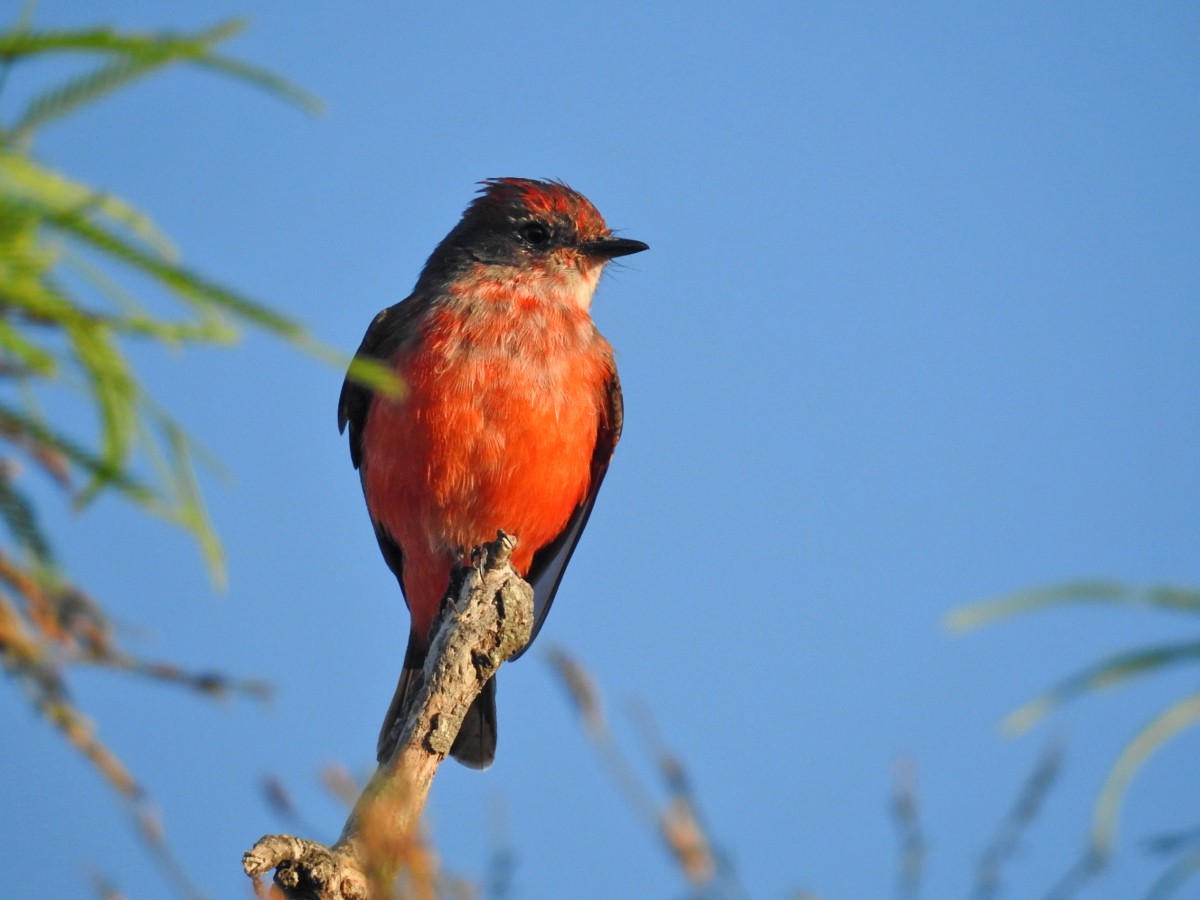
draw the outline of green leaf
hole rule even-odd
[[[6,294],[30,284],[36,284],[43,274],[51,268],[57,258],[54,249],[41,239],[40,226],[41,218],[39,213],[11,200],[0,188],[0,282]]]
[[[63,328],[84,327],[95,320],[94,316],[62,295],[51,280],[43,276],[39,278],[22,278],[6,279],[2,281],[4,305],[15,312],[19,312],[28,321],[44,325],[55,325]]]
[[[28,340],[8,319],[0,317],[0,358],[5,366],[19,369],[24,366],[30,373],[44,377],[52,376],[57,370],[57,360],[53,353]],[[4,292],[3,287],[0,283],[0,297]]]
[[[165,486],[168,503],[166,514],[169,519],[190,533],[197,540],[214,586],[223,590],[227,581],[224,551],[204,505],[201,493],[196,482],[192,460],[192,443],[183,429],[167,414],[151,405],[146,409],[166,447],[161,449],[156,442],[148,438],[145,445],[146,452]]]
[[[321,114],[324,110],[324,103],[317,97],[285,79],[271,72],[233,58],[212,54],[194,60],[196,65],[228,75],[247,83],[252,84],[313,114]]]
[[[87,374],[87,382],[101,419],[101,457],[106,465],[106,471],[124,471],[137,427],[139,386],[128,368],[125,358],[115,346],[107,329],[89,323],[85,325],[73,324],[66,329],[76,358]],[[103,473],[97,473],[79,498],[81,505],[86,503],[109,481]]]
[[[1046,608],[1083,602],[1108,604],[1136,608],[1148,607],[1166,610],[1200,613],[1200,591],[1169,586],[1138,588],[1111,581],[1096,581],[1069,582],[1042,589],[1019,592],[955,610],[947,618],[945,624],[952,631],[963,632],[1007,618]]]
[[[196,482],[185,436],[181,429],[172,427],[167,432],[173,467],[176,476],[174,482],[174,495],[179,521],[198,541],[211,577],[218,589],[225,589],[227,582],[227,572],[223,548],[209,517],[200,491]]]
[[[166,235],[142,212],[119,198],[100,192],[46,168],[18,153],[0,149],[0,195],[11,208],[23,208],[37,217],[73,215],[100,215],[125,228],[145,244],[147,250],[168,262],[177,262],[178,252]]]
[[[1200,659],[1200,640],[1172,645],[1163,645],[1117,654],[1083,670],[1036,697],[1006,718],[1002,726],[1008,733],[1022,733],[1059,707],[1084,693],[1114,687],[1130,679],[1151,673],[1173,664]]]
[[[1092,844],[1097,853],[1104,855],[1108,854],[1115,841],[1120,810],[1132,779],[1150,755],[1181,730],[1200,721],[1200,693],[1196,693],[1171,706],[1145,726],[1126,746],[1110,771],[1098,796],[1092,819]]]
[[[245,28],[246,20],[230,20],[192,36],[178,35],[172,32],[120,32],[108,27],[71,30],[42,31],[19,27],[0,34],[0,59],[16,60],[40,54],[68,51],[115,54],[136,57],[168,51],[194,50],[198,43],[215,43],[233,36]]]
[[[26,144],[36,130],[49,122],[66,116],[83,106],[99,99],[176,60],[164,54],[141,58],[121,58],[102,65],[91,71],[39,95],[29,104],[10,130],[11,140],[18,145]]]
[[[82,75],[73,77],[61,84],[37,95],[29,104],[10,129],[11,139],[18,144],[27,144],[34,131],[50,121],[66,116],[84,105],[95,101],[167,65],[177,62],[194,60],[205,55],[213,44],[231,36],[242,28],[241,23],[230,22],[192,37],[159,36],[156,40],[152,35],[140,42],[128,41],[113,59]],[[29,32],[15,35],[19,55],[29,55],[31,45],[27,40]],[[57,49],[98,50],[99,46],[85,47],[76,44],[60,44]],[[21,47],[22,37],[28,42]]]
[[[181,266],[168,263],[148,253],[97,223],[77,214],[56,214],[48,217],[47,222],[67,235],[88,244],[112,258],[151,276],[181,299],[202,309],[216,307],[223,309],[254,325],[289,339],[301,340],[305,330],[295,321]]]
[[[240,20],[232,20],[192,35],[180,35],[172,33],[120,33],[105,28],[76,31],[44,32],[16,29],[0,35],[0,60],[16,60],[44,53],[61,51],[101,53],[115,58],[93,70],[42,93],[31,102],[11,130],[14,141],[26,142],[36,129],[167,65],[178,63],[191,63],[220,73],[261,89],[311,112],[319,112],[323,106],[318,99],[280,76],[242,61],[212,54],[212,48],[241,31],[246,23]]]
[[[389,398],[399,399],[405,397],[406,389],[403,381],[389,365],[375,360],[360,358],[347,359],[344,354],[313,341],[304,341],[301,347],[323,361],[328,362],[336,368],[347,370],[347,377],[374,390]]]
[[[52,562],[52,555],[49,543],[38,522],[35,508],[12,484],[6,466],[4,470],[0,470],[0,516],[19,544],[28,550],[39,563],[48,564]]]
[[[106,460],[67,437],[57,432],[38,419],[0,403],[0,434],[14,440],[40,446],[60,454],[81,470],[93,478],[102,478],[106,484],[114,487],[130,500],[145,508],[157,511],[156,495],[151,488],[122,469],[112,467]]]
[[[94,265],[82,255],[66,252],[63,261],[65,267],[86,282],[100,295],[110,299],[113,305],[124,311],[125,315],[95,317],[115,332],[148,337],[163,343],[175,345],[191,342],[227,345],[238,340],[239,332],[215,310],[198,310],[199,318],[192,321],[170,321],[149,315],[139,301],[130,294],[101,268]]]

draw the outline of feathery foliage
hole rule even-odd
[[[955,611],[947,620],[950,629],[963,631],[1028,612],[1084,603],[1200,615],[1200,590],[1167,586],[1137,588],[1111,581],[1080,581],[1012,594]],[[1200,635],[1180,641],[1132,649],[1098,661],[1033,698],[1005,719],[1004,728],[1013,733],[1024,732],[1068,702],[1083,695],[1117,687],[1141,677],[1161,672],[1169,667],[1200,662]],[[1082,869],[1096,870],[1111,854],[1116,838],[1121,808],[1133,777],[1152,753],[1183,729],[1200,723],[1200,694],[1191,694],[1150,719],[1129,741],[1110,770],[1098,794],[1092,814],[1091,833]],[[1190,862],[1171,869],[1171,878],[1164,877],[1162,886],[1193,874],[1197,867],[1191,855]]]
[[[51,60],[35,72],[73,72],[35,92],[24,108],[0,121],[0,664],[25,689],[34,705],[135,809],[148,843],[178,876],[183,894],[194,894],[170,856],[136,779],[96,737],[94,728],[70,698],[66,678],[71,665],[103,666],[181,685],[211,696],[235,691],[261,696],[264,686],[139,659],[118,646],[106,609],[79,587],[56,562],[53,541],[43,526],[38,504],[54,496],[34,485],[39,472],[81,509],[102,492],[113,493],[135,507],[184,529],[195,538],[215,583],[224,582],[223,551],[203,506],[193,469],[196,448],[184,428],[152,398],[127,352],[133,342],[179,347],[231,344],[247,328],[262,330],[319,355],[330,357],[295,321],[185,265],[170,239],[136,206],[46,165],[33,150],[40,130],[170,65],[185,64],[214,71],[310,110],[319,106],[312,97],[275,75],[215,51],[244,26],[236,20],[193,34],[119,32],[108,28],[40,31],[24,17],[0,33],[0,90],[23,72],[22,64],[34,58]],[[93,418],[59,412],[64,392],[79,394]],[[79,58],[91,64],[80,74]]]

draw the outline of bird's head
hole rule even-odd
[[[614,236],[593,204],[586,197],[562,183],[518,178],[496,178],[482,182],[481,190],[459,222],[432,254],[421,276],[421,283],[447,285],[456,281],[481,279],[517,283],[536,293],[566,293],[586,308],[605,262],[649,248],[644,242]]]

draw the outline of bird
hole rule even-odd
[[[509,177],[485,179],[459,221],[429,256],[410,296],[376,315],[354,357],[384,364],[397,376],[402,388],[391,396],[347,375],[338,403],[338,430],[348,433],[351,460],[359,474],[368,512],[382,556],[399,583],[410,614],[411,626],[399,680],[377,742],[377,760],[386,763],[395,749],[398,716],[429,651],[431,628],[453,568],[501,530],[519,539],[510,562],[534,589],[534,637],[540,630],[594,504],[623,427],[623,399],[612,347],[596,328],[589,310],[602,271],[610,260],[649,249],[647,243],[614,235],[593,203],[561,181]],[[494,762],[497,737],[494,675],[469,709],[450,752],[461,764],[482,769]]]

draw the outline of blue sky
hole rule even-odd
[[[619,740],[641,758],[627,703],[644,702],[689,768],[707,817],[752,897],[781,898],[802,887],[830,899],[890,896],[897,852],[886,806],[896,760],[915,759],[929,853],[925,897],[966,896],[974,861],[1048,739],[1065,739],[1065,771],[1008,874],[1008,897],[1039,897],[1082,848],[1093,796],[1122,746],[1153,714],[1196,684],[1188,671],[1086,700],[1017,741],[999,735],[997,721],[1040,689],[1107,652],[1190,635],[1187,619],[1087,608],[1056,612],[954,638],[940,624],[949,609],[998,594],[1080,577],[1198,585],[1200,293],[1200,9],[1191,4],[605,4],[601,5],[157,3],[40,4],[40,25],[193,29],[244,13],[253,24],[229,51],[289,76],[328,104],[316,118],[208,73],[173,71],[45,132],[37,147],[46,161],[140,205],[180,243],[188,262],[288,312],[333,346],[352,352],[375,311],[406,296],[424,260],[486,176],[560,177],[589,196],[617,229],[652,246],[605,277],[593,313],[617,351],[626,400],[626,434],[540,642],[560,643],[590,668],[604,691]],[[69,569],[113,610],[140,653],[273,681],[274,703],[218,705],[100,672],[76,678],[79,700],[158,799],[172,843],[213,898],[247,897],[239,856],[260,834],[286,829],[257,792],[266,772],[285,780],[319,839],[335,837],[344,815],[317,780],[332,761],[365,773],[402,657],[408,622],[394,581],[379,557],[334,413],[342,374],[258,336],[237,349],[170,356],[135,348],[148,380],[231,474],[204,478],[207,499],[229,555],[230,588],[216,596],[188,539],[104,499],[82,516],[49,510]],[[497,808],[517,857],[514,897],[679,897],[679,877],[608,782],[539,653],[501,671],[499,760],[483,775],[448,764],[433,789],[428,820],[446,866],[479,879],[494,845]],[[166,888],[112,796],[10,686],[1,693],[0,834],[12,896],[81,896],[86,865],[101,867],[133,898],[163,897]],[[1132,786],[1116,860],[1083,897],[1138,897],[1165,864],[1140,842],[1194,824],[1200,738],[1188,732],[1154,757]],[[39,74],[14,70],[0,100],[7,116]]]

